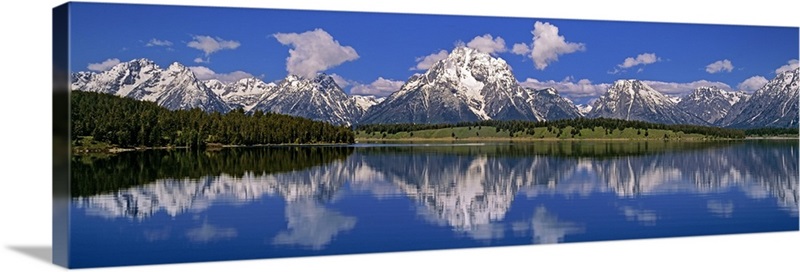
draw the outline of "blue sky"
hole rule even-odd
[[[139,58],[149,58],[164,68],[174,61],[190,66],[200,78],[216,78],[227,81],[251,75],[268,82],[283,79],[288,73],[309,74],[321,72],[333,75],[348,93],[387,95],[415,73],[422,73],[429,62],[442,56],[460,43],[505,59],[522,85],[538,88],[552,86],[577,103],[585,103],[603,93],[609,84],[618,79],[634,78],[648,81],[657,90],[673,95],[681,95],[696,87],[714,84],[727,89],[753,91],[775,76],[777,70],[798,66],[798,28],[793,28],[566,20],[543,18],[514,18],[337,12],[294,11],[286,10],[95,4],[79,4],[72,11],[72,71],[103,70],[120,61],[124,62]]]

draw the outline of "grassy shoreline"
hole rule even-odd
[[[611,141],[661,141],[665,140],[698,141],[739,139],[705,135],[701,134],[659,129],[638,129],[634,128],[614,129],[608,129],[600,127],[576,129],[569,126],[565,128],[557,128],[539,127],[522,131],[513,132],[495,127],[456,127],[410,131],[403,131],[392,133],[375,131],[369,132],[362,130],[356,131],[355,136],[356,141],[455,141],[459,142],[468,141],[476,141],[480,142],[493,141]]]
[[[590,129],[582,129],[579,134],[573,134],[570,127],[559,130],[549,130],[545,128],[536,128],[533,135],[521,132],[511,134],[505,130],[498,130],[493,127],[454,127],[448,128],[395,133],[391,134],[375,132],[369,134],[364,131],[357,131],[354,143],[491,143],[518,143],[541,142],[628,142],[676,141],[689,142],[762,140],[777,141],[798,140],[797,136],[790,135],[768,136],[749,136],[745,138],[725,138],[656,129],[645,130],[629,128],[607,132],[602,128]],[[83,137],[77,141],[73,141],[70,147],[73,155],[110,154],[135,151],[189,149],[189,146],[164,146],[150,147],[146,146],[132,147],[121,147],[107,143],[95,141],[90,137]],[[227,148],[286,146],[327,146],[338,145],[345,146],[351,144],[345,143],[328,143],[320,142],[303,144],[293,143],[242,145],[234,145],[214,143],[208,143],[198,150],[209,151],[215,151]]]
[[[751,140],[793,140],[800,141],[800,136],[796,135],[788,135],[784,136],[749,136],[744,139]]]
[[[701,138],[692,138],[670,139],[668,140],[652,138],[642,138],[638,139],[624,138],[568,138],[564,139],[560,138],[542,138],[520,137],[516,138],[502,137],[477,137],[460,139],[448,138],[421,138],[416,137],[412,138],[397,138],[387,139],[365,138],[356,138],[356,143],[363,143],[367,142],[371,143],[378,142],[442,142],[465,143],[479,143],[502,142],[579,142],[583,141],[590,142],[613,142],[632,141],[636,142],[653,141],[694,141],[698,142],[705,141],[718,141],[741,140],[746,140],[744,139],[739,139],[719,138],[715,139]]]

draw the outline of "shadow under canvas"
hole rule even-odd
[[[49,263],[52,263],[52,247],[48,246],[9,246],[8,248],[38,260]]]

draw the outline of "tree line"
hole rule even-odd
[[[758,128],[754,129],[748,129],[744,131],[747,136],[778,136],[791,135],[798,136],[799,132],[798,128]]]
[[[358,126],[357,130],[363,131],[369,134],[375,132],[391,134],[401,132],[409,132],[423,130],[459,127],[495,127],[498,132],[501,130],[509,131],[510,134],[521,132],[530,133],[535,128],[547,127],[550,130],[562,130],[567,127],[572,127],[576,132],[582,129],[596,129],[597,127],[611,131],[629,128],[644,130],[653,129],[669,130],[677,132],[683,132],[689,134],[698,134],[715,137],[724,138],[745,138],[745,132],[741,130],[724,128],[693,125],[675,124],[663,124],[626,120],[606,118],[576,118],[574,119],[565,119],[550,121],[497,120],[488,120],[472,122],[462,122],[447,124],[414,124],[410,123],[402,124],[367,124]]]
[[[332,125],[326,122],[314,121],[304,118],[268,112],[257,111],[247,115],[241,108],[224,114],[217,112],[210,113],[197,109],[171,111],[152,102],[143,101],[106,94],[90,92],[74,91],[71,94],[71,140],[76,141],[80,137],[91,136],[94,140],[122,147],[136,147],[143,146],[150,147],[175,146],[202,147],[210,143],[229,145],[279,144],[294,143],[302,144],[315,143],[354,143],[354,134],[349,127]]]

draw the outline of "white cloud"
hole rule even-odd
[[[709,211],[715,216],[725,218],[730,218],[734,210],[734,204],[730,201],[724,202],[717,200],[708,200],[707,203],[707,207]]]
[[[532,219],[528,220],[513,222],[511,227],[514,232],[519,233],[531,232],[532,239],[534,244],[550,244],[562,242],[567,235],[585,233],[585,227],[581,224],[560,220],[556,215],[549,211],[543,206],[538,206],[535,211]]]
[[[98,63],[92,63],[88,64],[87,69],[91,70],[92,71],[100,72],[105,71],[120,63],[120,60],[116,58],[112,58],[114,59],[108,59],[102,62]]]
[[[707,72],[712,74],[717,73],[723,71],[730,72],[732,71],[734,67],[731,61],[727,59],[723,59],[725,60],[720,60],[710,64],[706,66],[706,70]]]
[[[534,25],[532,33],[534,35],[531,53],[531,59],[534,61],[536,69],[543,70],[552,62],[558,60],[558,56],[560,55],[572,53],[578,51],[584,51],[586,46],[582,43],[565,42],[565,37],[559,35],[559,31],[557,27],[548,23],[544,23],[537,21]]]
[[[685,83],[668,82],[656,81],[641,81],[654,89],[664,94],[676,96],[682,96],[687,94],[691,92],[695,89],[701,87],[708,87],[713,86],[727,91],[731,91],[733,89],[726,83],[703,80]]]
[[[339,65],[345,62],[356,60],[359,56],[354,48],[340,45],[331,35],[322,29],[318,29],[301,33],[277,33],[273,35],[281,44],[291,46],[287,60],[286,67],[288,73],[305,77],[313,77],[319,72]]]
[[[201,226],[197,228],[189,229],[186,233],[187,238],[193,242],[201,243],[205,243],[218,240],[225,240],[234,238],[238,236],[238,232],[233,228],[222,228],[214,226],[204,222]]]
[[[350,91],[351,94],[360,95],[373,95],[377,97],[385,97],[398,90],[402,87],[405,82],[382,78],[383,77],[379,77],[378,79],[369,84],[354,83]]]
[[[652,210],[636,209],[632,207],[628,206],[624,206],[619,209],[624,215],[628,221],[637,221],[642,224],[647,226],[651,226],[655,225],[658,218],[657,214]]]
[[[561,81],[547,80],[549,81],[541,81],[531,78],[526,79],[524,82],[519,82],[522,86],[538,90],[548,88],[554,88],[558,90],[559,94],[574,101],[577,99],[591,97],[596,97],[605,93],[610,85],[605,83],[597,84],[593,84],[589,79],[582,79],[575,82],[573,78],[569,77]]]
[[[215,52],[222,50],[230,50],[238,48],[241,44],[237,41],[231,40],[224,40],[218,37],[202,36],[198,35],[193,37],[193,41],[187,42],[187,46],[193,48],[203,51],[206,57]]]
[[[583,79],[576,81],[570,76],[561,81],[547,80],[549,81],[540,81],[536,79],[529,78],[519,84],[522,86],[535,89],[542,89],[552,87],[559,91],[561,95],[574,101],[581,99],[594,98],[606,93],[611,84],[607,83],[593,83],[587,79]],[[686,95],[698,87],[709,86],[715,86],[728,91],[733,89],[725,83],[702,80],[686,83],[654,81],[641,81],[654,89],[664,94],[678,96]]]
[[[737,85],[737,89],[742,90],[749,92],[751,92],[755,91],[759,89],[768,83],[768,79],[762,76],[754,76],[745,80]]]
[[[640,54],[634,58],[633,57],[629,57],[624,60],[623,63],[618,65],[618,67],[623,68],[628,68],[639,65],[645,65],[654,63],[661,60],[654,53],[644,53]]]
[[[528,54],[531,50],[529,46],[527,44],[523,43],[517,43],[513,45],[511,52],[514,54],[520,55],[524,55]]]
[[[288,228],[280,232],[272,239],[272,243],[276,245],[290,245],[309,248],[317,250],[322,249],[327,245],[341,232],[348,231],[354,228],[357,222],[357,218],[352,216],[346,216],[336,211],[327,209],[326,207],[311,200],[300,200],[287,203],[284,212]]]
[[[793,60],[789,60],[786,65],[784,65],[775,70],[776,75],[777,74],[787,71],[797,69],[799,66],[800,68],[799,64],[798,59],[791,59]]]
[[[202,66],[190,66],[189,69],[194,73],[196,78],[200,80],[203,80],[214,79],[216,74],[214,71],[206,67]]]
[[[445,49],[440,51],[429,55],[416,58],[417,63],[415,67],[412,67],[408,70],[426,70],[430,68],[434,63],[440,60],[447,58],[448,53]]]
[[[149,47],[158,46],[162,46],[169,47],[173,45],[174,44],[170,41],[166,40],[159,40],[154,38],[150,40],[145,46]]]
[[[208,61],[204,60],[202,60],[204,59],[197,57],[199,58],[195,58],[193,61],[196,63],[204,63]]]
[[[239,80],[243,78],[255,77],[251,74],[246,72],[240,71],[236,71],[229,73],[218,73],[206,67],[202,66],[192,66],[188,67],[195,75],[198,80],[203,80],[216,79],[226,83],[234,82]]]
[[[380,97],[385,97],[400,89],[405,82],[380,77],[374,81],[368,84],[366,84],[356,81],[347,79],[337,74],[331,74],[331,76],[337,84],[344,89],[346,86],[352,86],[348,92],[352,95],[360,95]]]
[[[477,36],[467,43],[466,46],[477,50],[480,52],[491,54],[493,55],[504,52],[508,50],[505,46],[505,42],[503,38],[499,37],[493,38],[492,34],[486,34],[482,36]]]

